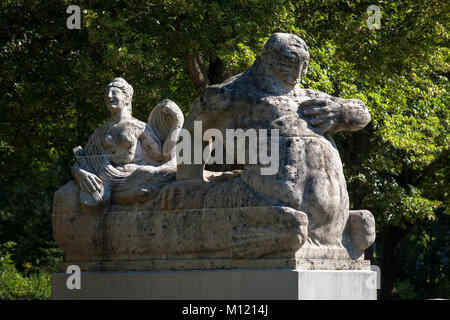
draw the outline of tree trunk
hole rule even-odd
[[[215,59],[211,59],[209,64],[208,71],[208,77],[211,85],[212,84],[216,84],[221,83],[225,80],[226,80],[225,69],[225,65],[223,61],[219,58],[216,57]]]
[[[408,234],[412,227],[412,226],[406,229],[402,229],[396,226],[388,225],[383,228],[382,233],[382,248],[381,271],[381,300],[393,300],[396,292],[396,280],[398,268],[398,264],[401,242],[406,235]]]
[[[186,55],[185,59],[188,73],[195,86],[198,93],[201,94],[204,90],[209,84],[209,80],[207,75],[206,70],[202,56],[198,54],[192,54],[190,53]]]

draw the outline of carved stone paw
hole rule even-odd
[[[345,241],[351,255],[354,259],[360,256],[364,253],[364,250],[371,246],[375,240],[375,220],[371,212],[367,210],[353,210],[349,211],[349,215],[345,231],[344,232]]]

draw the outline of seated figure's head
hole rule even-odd
[[[260,56],[260,62],[264,67],[265,73],[272,77],[283,86],[294,86],[298,84],[301,77],[306,75],[308,65],[310,56],[305,42],[299,37],[293,34],[281,33],[275,33],[270,38],[265,45]]]
[[[112,112],[116,112],[125,109],[131,114],[131,104],[133,93],[133,89],[131,85],[126,82],[123,78],[118,77],[113,79],[105,88],[105,98],[108,109]]]

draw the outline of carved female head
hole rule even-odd
[[[120,78],[115,78],[106,86],[105,91],[105,98],[108,109],[112,112],[116,112],[125,109],[131,114],[131,104],[133,92],[133,89],[131,85],[127,83],[124,79],[119,77]]]

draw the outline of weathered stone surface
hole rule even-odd
[[[211,259],[207,258],[203,259],[177,259],[165,258],[163,259],[149,259],[139,260],[133,259],[127,260],[123,260],[77,261],[79,260],[68,261],[60,265],[60,271],[66,271],[68,266],[72,265],[76,265],[85,271],[144,271],[148,270],[159,271],[207,270],[256,269],[281,269],[304,270],[370,270],[370,261],[360,259],[356,260],[344,259],[275,259],[262,258],[258,259],[223,259],[217,258]]]
[[[208,187],[206,182],[202,184],[205,166],[181,164],[177,166],[177,182],[166,186],[162,191],[162,208],[195,208],[200,202],[200,207],[229,207],[288,206],[308,216],[308,235],[305,247],[305,258],[321,258],[333,251],[333,258],[360,257],[365,249],[373,243],[374,224],[369,222],[371,214],[365,210],[364,219],[353,218],[349,220],[349,200],[340,156],[332,137],[335,132],[361,130],[370,120],[370,113],[361,100],[336,98],[321,92],[300,88],[298,84],[301,77],[305,75],[309,59],[308,49],[304,41],[296,36],[288,34],[274,34],[265,45],[261,55],[247,71],[231,78],[221,84],[209,86],[192,106],[183,128],[195,136],[195,121],[202,120],[203,131],[212,128],[220,129],[224,138],[226,129],[279,129],[279,171],[273,175],[261,175],[262,164],[244,164],[240,177]],[[186,191],[192,184],[202,189],[193,195],[192,190]]]
[[[107,208],[113,198],[113,203],[130,204],[143,201],[159,190],[157,186],[163,182],[174,180],[176,168],[175,159],[175,146],[179,131],[183,125],[184,117],[181,111],[175,103],[169,100],[164,100],[155,107],[150,114],[148,125],[131,116],[131,101],[134,89],[123,78],[116,78],[106,87],[105,97],[106,104],[111,114],[110,120],[95,130],[84,148],[78,147],[73,150],[77,160],[71,172],[80,189],[79,197],[82,210],[87,214],[96,214]],[[61,202],[55,201],[56,205],[65,206]]]
[[[294,259],[296,251],[300,249],[306,239],[307,219],[305,215],[290,208],[278,207],[254,208],[198,209],[163,211],[107,212],[100,215],[61,214],[57,212],[53,217],[54,229],[62,232],[55,234],[56,239],[65,252],[67,261],[82,260],[96,260],[162,259],[243,258],[255,258],[271,256]]]
[[[343,241],[346,245],[349,250],[350,257],[359,257],[363,254],[364,250],[374,243],[375,239],[375,220],[373,216],[369,211],[365,210],[357,210],[355,211],[349,211],[349,216],[345,232]]]
[[[321,92],[299,88],[300,78],[306,74],[309,57],[308,48],[303,40],[291,34],[274,34],[265,45],[261,55],[247,71],[220,84],[208,87],[193,104],[184,125],[181,110],[172,102],[166,99],[153,110],[146,125],[131,116],[132,87],[121,78],[114,80],[106,89],[106,100],[112,118],[95,131],[84,149],[76,149],[77,160],[73,172],[75,182],[70,182],[55,193],[53,216],[54,236],[64,250],[68,261],[74,261],[88,269],[99,270],[164,270],[234,268],[263,268],[268,265],[323,269],[364,268],[368,266],[361,262],[363,251],[373,243],[375,232],[374,218],[368,210],[349,211],[349,200],[341,161],[332,136],[335,132],[359,130],[370,121],[370,113],[362,101],[355,99],[345,100]],[[205,171],[205,164],[175,164],[175,145],[181,126],[194,137],[194,121],[202,121],[203,130],[214,129],[224,133],[226,129],[278,129],[278,170],[273,174],[260,174],[267,165],[262,163],[240,165],[239,170],[224,172]]]

